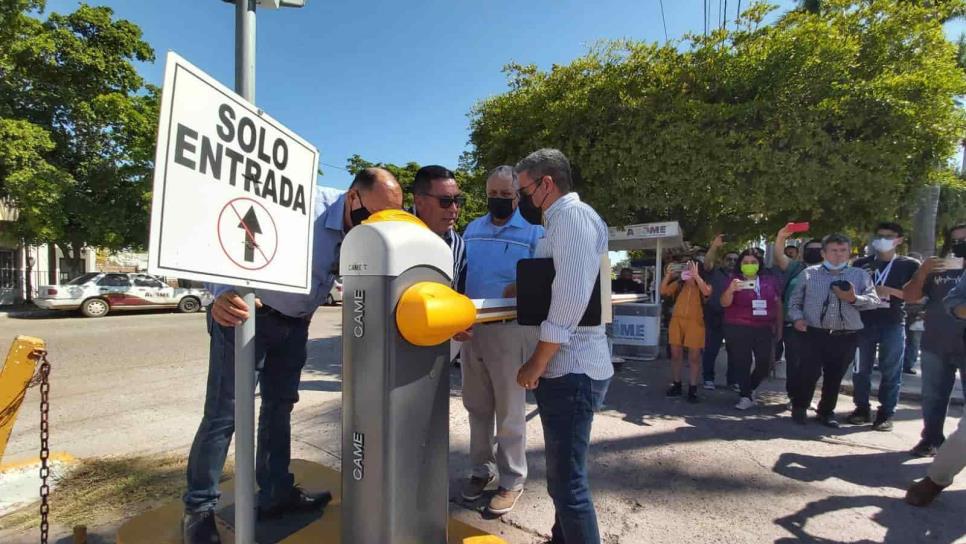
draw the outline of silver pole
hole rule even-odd
[[[251,313],[250,317],[235,329],[235,449],[235,542],[241,544],[253,544],[255,535],[255,394],[255,295],[253,289],[239,287],[238,292],[242,295]],[[256,0],[236,0],[236,19],[235,82],[236,92],[252,104],[255,100],[255,42]]]

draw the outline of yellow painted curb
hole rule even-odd
[[[39,465],[41,461],[39,457],[34,457],[28,459],[0,464],[0,474],[5,472],[19,469],[35,465]],[[77,461],[75,457],[68,453],[62,452],[52,452],[49,456],[49,462],[69,463],[73,463]]]

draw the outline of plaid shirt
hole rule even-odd
[[[809,327],[832,330],[861,330],[863,326],[860,310],[875,308],[879,302],[872,279],[865,270],[849,266],[840,271],[830,271],[823,265],[816,265],[808,268],[801,273],[803,277],[794,288],[789,303],[788,318],[792,321],[805,320]],[[851,283],[856,293],[856,302],[850,303],[841,301],[831,290],[831,283],[842,279]]]

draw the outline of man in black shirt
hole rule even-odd
[[[633,278],[633,270],[630,268],[623,268],[618,278],[612,281],[612,292],[615,294],[632,294],[643,293],[643,285],[635,280]]]
[[[891,431],[893,427],[892,419],[898,400],[901,387],[903,355],[905,344],[905,304],[903,288],[914,276],[919,267],[918,261],[896,254],[896,248],[904,242],[902,227],[895,223],[882,223],[877,226],[872,245],[876,255],[856,260],[853,266],[865,269],[872,278],[881,302],[878,308],[863,311],[862,318],[864,329],[860,332],[859,345],[859,363],[852,376],[854,391],[855,410],[848,418],[849,423],[857,425],[872,422],[870,400],[872,367],[878,350],[879,367],[881,374],[878,396],[880,405],[873,424],[873,429],[881,431]]]

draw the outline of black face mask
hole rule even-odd
[[[533,203],[532,197],[524,194],[520,194],[519,210],[523,218],[530,223],[534,225],[542,225],[542,210]]]
[[[367,209],[363,203],[360,194],[359,199],[361,206],[359,209],[350,210],[350,221],[353,227],[357,226],[367,219],[371,216],[371,212]]]
[[[966,240],[961,240],[953,243],[952,248],[952,252],[955,257],[960,258],[966,258]]]
[[[812,265],[821,263],[823,260],[821,253],[822,250],[818,248],[805,248],[803,255],[803,261],[807,264]]]
[[[487,208],[490,214],[495,218],[499,220],[503,220],[509,218],[513,213],[513,198],[503,198],[489,197],[487,200]]]

